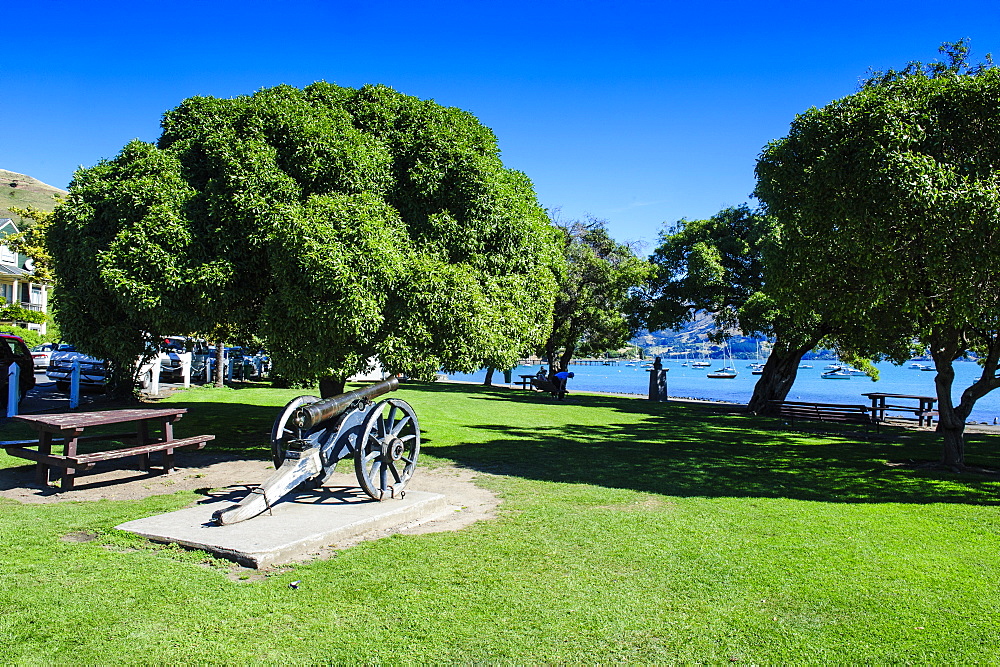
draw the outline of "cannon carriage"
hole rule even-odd
[[[406,486],[414,473],[420,448],[420,430],[415,410],[401,399],[372,400],[398,388],[398,379],[390,379],[327,399],[305,396],[296,397],[282,409],[272,428],[271,449],[275,471],[270,478],[235,505],[215,512],[211,520],[218,525],[232,524],[259,515],[300,486],[320,487],[331,477],[340,461],[351,458],[359,484],[368,496],[377,501],[404,496]]]

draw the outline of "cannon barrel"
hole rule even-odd
[[[313,403],[302,406],[296,410],[293,420],[298,427],[304,430],[308,430],[325,421],[333,419],[342,414],[356,401],[364,399],[371,399],[397,389],[399,385],[399,381],[395,376],[388,379],[362,388]]]

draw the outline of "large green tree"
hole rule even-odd
[[[815,309],[838,327],[837,338],[845,347],[903,362],[914,348],[928,348],[937,366],[938,429],[944,441],[942,464],[956,469],[964,465],[964,424],[977,399],[1000,385],[997,375],[1000,356],[1000,171],[1000,71],[988,66],[967,67],[965,42],[943,45],[947,61],[925,65],[914,62],[902,70],[874,74],[855,94],[796,117],[787,136],[767,146],[759,162],[757,195],[782,224],[782,251],[788,267],[783,281],[770,287],[784,309]],[[954,362],[969,350],[976,353],[983,370],[979,378],[953,402]]]
[[[553,372],[566,369],[575,354],[591,354],[624,347],[641,325],[639,315],[641,289],[650,276],[650,266],[636,255],[629,244],[618,243],[609,235],[604,220],[589,219],[584,221],[553,222],[554,233],[562,250],[562,261],[555,264],[558,277],[558,289],[550,329],[542,348]]]
[[[650,259],[657,271],[650,283],[644,319],[649,329],[676,328],[691,320],[700,312],[712,313],[716,323],[718,341],[738,330],[748,335],[758,334],[774,338],[770,353],[747,407],[751,412],[766,412],[769,400],[784,400],[796,377],[799,363],[804,353],[815,347],[828,331],[814,313],[804,311],[795,318],[781,310],[767,294],[767,282],[786,267],[776,249],[780,234],[775,219],[745,205],[725,208],[706,220],[682,220],[662,231],[658,245]]]
[[[518,354],[541,341],[550,322],[554,289],[551,267],[555,250],[546,218],[525,175],[503,167],[493,133],[469,113],[400,94],[382,85],[351,89],[320,82],[302,89],[280,86],[235,99],[192,97],[164,115],[157,145],[132,141],[117,157],[78,171],[48,237],[62,291],[59,314],[65,337],[87,351],[111,360],[121,381],[150,338],[185,333],[240,337],[258,334],[267,343],[277,375],[294,382],[321,381],[325,395],[341,389],[344,379],[378,358],[386,370],[426,378],[439,368],[471,371],[485,363],[513,365]]]

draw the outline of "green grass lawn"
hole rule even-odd
[[[995,616],[1000,604],[1000,522],[997,479],[891,466],[886,462],[936,459],[939,446],[933,434],[906,432],[828,435],[789,430],[775,422],[686,405],[576,394],[564,404],[526,393],[459,385],[409,385],[394,394],[416,407],[425,437],[421,466],[451,462],[482,471],[481,481],[503,498],[498,518],[456,532],[391,537],[345,549],[329,560],[298,564],[258,581],[234,581],[227,567],[197,552],[151,546],[112,529],[117,523],[187,506],[201,496],[186,492],[134,501],[26,505],[0,500],[0,658],[4,662],[443,662],[752,662],[756,663],[995,662],[1000,638]],[[249,388],[190,390],[168,400],[191,408],[177,434],[216,433],[213,449],[266,458],[268,431],[280,405],[299,392]],[[1000,441],[994,436],[972,436],[968,447],[970,463],[1000,463]],[[83,544],[64,539],[81,530],[99,535]],[[0,467],[20,466],[24,461],[0,455]],[[0,436],[16,437],[16,429],[6,426]]]

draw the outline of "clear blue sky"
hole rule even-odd
[[[995,2],[674,2],[517,2],[279,1],[70,2],[41,0],[4,5],[4,66],[0,72],[0,166],[66,188],[76,167],[112,157],[132,138],[156,141],[160,115],[190,95],[236,96],[281,83],[302,86],[320,79],[347,86],[381,82],[403,92],[469,110],[497,133],[505,164],[529,174],[544,207],[560,208],[563,220],[590,215],[606,220],[618,240],[644,241],[650,249],[664,221],[708,216],[723,207],[748,201],[754,185],[753,167],[763,145],[783,135],[795,114],[854,92],[868,68],[898,67],[913,59],[933,60],[940,42],[971,37],[974,59],[1000,51],[1000,6]]]

